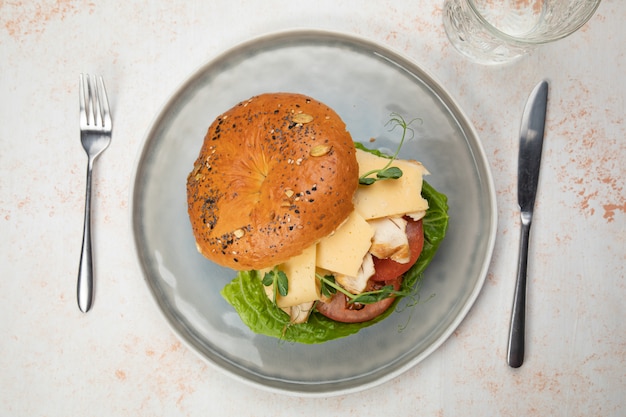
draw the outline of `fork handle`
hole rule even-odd
[[[92,177],[93,159],[89,157],[87,171],[85,207],[83,236],[77,284],[77,300],[79,309],[84,313],[88,312],[92,306],[93,298],[93,273],[92,250],[91,227],[91,187]]]

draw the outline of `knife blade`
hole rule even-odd
[[[517,368],[523,364],[525,349],[525,336],[527,277],[527,268],[530,231],[538,185],[546,117],[549,85],[547,81],[543,80],[535,86],[528,98],[522,117],[520,132],[518,167],[518,202],[520,209],[521,226],[519,255],[516,284],[511,315],[507,354],[507,362],[510,367]]]

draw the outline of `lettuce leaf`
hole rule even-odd
[[[243,321],[253,332],[281,339],[285,341],[309,344],[321,343],[353,334],[364,328],[380,322],[393,313],[401,297],[384,313],[373,320],[363,323],[342,323],[331,320],[316,312],[312,313],[307,323],[293,325],[289,324],[289,316],[279,308],[274,305],[266,295],[259,274],[255,271],[242,271],[228,284],[222,289],[221,294],[235,309]],[[433,258],[446,233],[448,224],[448,210],[447,197],[437,191],[424,180],[422,190],[422,195],[429,203],[429,208],[426,215],[423,219],[423,224],[425,241],[423,251],[414,266],[405,274],[402,286],[404,290],[418,292],[424,271]]]

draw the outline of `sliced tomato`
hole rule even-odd
[[[408,221],[406,231],[409,243],[410,255],[410,261],[404,265],[389,259],[380,259],[374,258],[375,274],[369,281],[366,291],[370,291],[378,289],[385,285],[392,285],[397,291],[401,286],[403,275],[417,260],[423,248],[424,241],[422,221],[415,221],[405,216]],[[317,302],[316,309],[323,315],[335,321],[349,323],[357,323],[371,320],[386,311],[393,303],[394,297],[387,298],[378,302],[364,305],[356,303],[350,303],[347,297],[343,294],[338,292],[333,296],[329,302]]]
[[[338,292],[332,296],[330,302],[318,302],[316,306],[317,310],[325,316],[333,320],[346,323],[357,323],[371,320],[381,314],[389,308],[395,299],[390,297],[375,303],[367,304],[350,303],[347,296]],[[400,275],[395,282],[386,284],[370,280],[365,291],[370,291],[378,289],[385,285],[393,285],[397,291],[400,287],[402,280]]]
[[[415,221],[406,216],[404,217],[408,222],[406,228],[406,233],[408,238],[410,253],[410,260],[406,263],[399,263],[390,259],[382,259],[374,258],[375,275],[369,279],[376,281],[388,283],[397,279],[397,277],[403,274],[414,265],[422,251],[424,243],[424,237],[422,221]]]

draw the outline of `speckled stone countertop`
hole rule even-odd
[[[0,416],[370,416],[621,416],[626,415],[626,269],[626,172],[625,77],[626,1],[604,0],[593,19],[573,36],[542,48],[511,65],[490,67],[471,63],[452,49],[442,28],[442,1],[230,1],[192,2],[177,0],[91,2],[66,0],[18,1],[0,1],[0,335]],[[494,176],[499,216],[497,240],[487,280],[473,308],[451,337],[434,353],[406,373],[371,390],[327,398],[296,398],[259,390],[215,370],[180,342],[159,314],[144,283],[134,252],[129,212],[131,176],[146,130],[165,101],[195,69],[220,53],[250,38],[291,28],[325,29],[365,37],[404,54],[432,73],[459,103],[479,133]],[[526,363],[516,371],[506,366],[506,340],[516,270],[519,228],[516,194],[517,140],[521,113],[530,89],[543,77],[552,83],[539,197],[532,231]],[[75,284],[82,232],[86,158],[79,142],[77,87],[79,72],[103,74],[115,114],[114,142],[96,163],[93,204],[98,295],[93,309],[86,316],[77,310]]]

